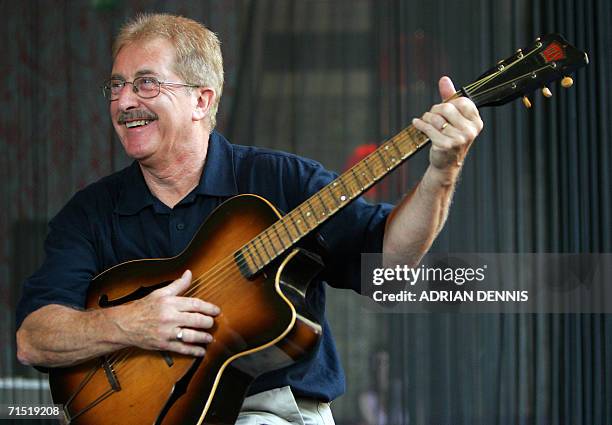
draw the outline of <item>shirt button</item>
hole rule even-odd
[[[182,231],[185,227],[184,223],[178,223],[176,226],[177,230],[181,231],[181,229]]]

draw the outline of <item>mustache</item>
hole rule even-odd
[[[118,119],[118,124],[124,124],[129,121],[140,120],[157,120],[158,116],[154,113],[149,111],[141,110],[131,110],[129,111],[124,111],[120,112]]]

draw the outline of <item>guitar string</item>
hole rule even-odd
[[[479,88],[490,81],[492,79],[497,78],[501,74],[507,72],[507,70],[513,67],[517,64],[523,61],[529,57],[537,52],[541,47],[537,47],[525,54],[520,58],[512,63],[506,66],[502,69],[497,68],[497,71],[493,73],[489,76],[475,82],[465,87],[470,87],[470,90]],[[492,87],[492,89],[501,87],[508,82]]]
[[[220,280],[224,280],[229,277],[228,273],[234,272],[233,268],[226,267],[235,262],[234,257],[226,257],[202,275],[194,279],[192,286],[182,296],[204,296],[207,288],[210,292],[206,298],[211,299],[218,295],[220,287],[215,291],[215,286],[218,286]],[[270,241],[270,245],[275,249],[272,251],[278,251],[275,247],[274,243],[278,241],[283,248],[281,253],[290,248],[285,248],[287,241],[280,236],[269,235],[270,226],[246,244],[243,248],[250,243],[255,250],[265,248],[266,243],[263,239],[262,234],[266,232],[266,236]],[[388,140],[385,144],[399,143],[403,143],[407,141],[414,141],[415,136],[422,136],[422,133],[411,126],[397,136]],[[321,221],[317,220],[317,224],[310,228],[311,224],[306,223],[307,231],[303,233],[296,238],[291,236],[290,231],[285,231],[291,238],[291,242],[288,243],[289,247],[293,245],[300,239],[319,225],[330,216],[326,215]],[[358,179],[351,172],[355,169],[351,169],[336,180],[343,178],[347,181],[347,185],[355,184],[358,186],[362,186]],[[123,355],[110,356],[111,365],[115,366],[120,362],[131,354],[128,349]],[[333,182],[321,189],[318,193],[325,197],[325,202],[329,202],[334,193],[322,193],[325,192],[332,192],[330,186]],[[365,190],[361,190],[354,194],[350,194],[349,201],[344,203],[347,204]],[[365,186],[368,187],[377,182],[381,177],[370,180]],[[363,162],[374,156],[374,152],[357,165],[362,165],[362,168],[367,168],[363,165]],[[307,202],[305,202],[289,213],[296,215],[295,211],[299,210]],[[238,261],[238,267],[247,265],[247,260]],[[466,91],[472,89],[477,83],[465,87]],[[453,96],[454,97],[460,96],[460,91]],[[407,153],[406,157],[413,153],[413,151]],[[384,161],[379,162],[385,167]],[[219,269],[223,269],[219,275],[218,271]],[[345,205],[341,204],[338,209]],[[212,281],[211,285],[206,284]],[[400,163],[406,158],[402,158]],[[338,212],[334,211],[332,215]],[[271,226],[277,225],[277,222]],[[227,269],[226,273],[222,272]],[[271,258],[268,263],[273,260]],[[293,216],[292,220],[296,219]],[[330,190],[325,191],[326,188]],[[282,220],[288,216],[285,216]]]
[[[276,254],[274,255],[267,255],[268,259],[264,262],[267,264],[272,261],[279,255],[286,251],[300,239],[320,225],[332,215],[336,213],[334,210],[331,215],[327,213],[319,220],[314,214],[313,219],[317,220],[315,225],[309,224],[307,230],[297,237],[292,237],[290,232],[286,231],[282,231],[283,234],[289,235],[290,241],[277,234],[279,232],[271,232],[272,226],[276,225],[281,228],[280,220],[286,219],[291,213],[282,218],[260,233],[237,251],[248,249],[246,245],[251,245],[255,250],[267,247]],[[246,260],[235,261],[235,253],[222,260],[204,274],[193,280],[194,284],[182,295],[188,295],[192,294],[199,289],[201,283],[209,278],[222,277],[214,273],[219,269],[224,269],[229,265],[233,263],[240,267],[248,265]],[[322,192],[331,192],[324,189],[329,189],[329,184],[318,192],[324,198],[322,204],[331,204],[333,194]],[[342,175],[351,183],[355,183],[360,186],[359,181],[353,177]],[[336,208],[339,209],[350,202],[344,201],[342,204]],[[303,208],[307,201],[296,208],[295,211]],[[348,195],[353,198],[358,196],[360,192]],[[270,242],[266,242],[263,238],[264,234]],[[276,244],[281,246],[282,250],[276,249]],[[368,185],[373,185],[375,180],[368,182]],[[414,128],[413,134],[418,134]]]
[[[291,240],[289,247],[285,247],[284,241],[281,236],[275,237],[269,234],[270,229],[279,222],[276,222],[263,231],[242,247],[241,250],[244,250],[250,243],[256,251],[262,247],[266,250],[266,243],[263,239],[263,233],[269,239],[271,247],[274,248],[273,252],[277,251],[274,244],[274,241],[280,242],[282,248],[281,252],[272,256],[268,255],[269,260],[263,263],[267,264],[286,251],[299,240],[312,231],[328,218],[344,206],[342,203],[331,215],[326,216],[312,228],[309,228],[310,225],[306,222],[307,230],[300,235],[299,232],[297,238],[292,237],[290,232],[286,229],[286,233],[290,236]],[[193,285],[184,293],[187,295],[191,294],[195,295],[208,288],[214,288],[218,283],[213,284],[206,286],[203,285],[215,277],[218,281],[221,278],[229,277],[234,270],[229,267],[229,272],[225,272],[225,277],[223,270],[220,275],[216,273],[219,268],[228,269],[227,266],[236,261],[231,257],[226,257],[226,259],[222,260],[206,272],[194,280],[195,285]],[[475,99],[492,90],[511,82],[506,82],[493,87],[479,94],[472,94],[470,90],[475,90],[485,84],[492,79],[497,77],[498,75],[517,63],[518,61],[491,75],[465,87],[466,94],[475,100]],[[356,183],[358,187],[362,185],[356,177],[354,173],[357,167],[357,165],[349,170],[353,175],[352,177],[348,175],[348,172],[339,177],[344,178],[349,183]],[[323,193],[324,191],[333,193],[329,185],[316,192],[320,197],[324,196],[328,198],[327,200],[321,199],[321,203],[325,208],[325,202],[331,200],[327,193]],[[403,138],[401,134],[384,143],[388,144],[405,142],[407,138]],[[404,130],[410,136],[418,136],[422,134],[411,126]],[[350,194],[349,201],[344,204],[350,203],[356,197],[366,190],[362,188],[357,194]],[[295,211],[299,209],[306,204],[312,209],[309,202],[311,198],[287,215],[291,214],[295,215]],[[377,178],[374,175],[374,179],[366,184],[366,188],[371,186],[378,181],[381,177]],[[398,163],[389,168],[394,169],[406,158],[402,158]],[[124,359],[131,354],[129,348],[126,353],[121,357]],[[242,263],[238,262],[239,267],[248,264],[246,260],[242,260]],[[364,164],[365,160],[371,157],[376,151],[375,152],[356,165]],[[536,51],[535,50],[523,56],[525,58]],[[523,77],[529,74],[525,74],[512,81],[514,81]],[[410,156],[414,152],[409,152],[406,157]],[[461,93],[457,93],[452,97],[457,97]],[[117,359],[113,364],[117,364],[120,360]],[[210,297],[216,294],[211,291]],[[384,160],[379,162],[384,166]],[[275,233],[278,233],[278,229],[275,229]],[[256,265],[255,260],[252,264]],[[426,138],[423,143],[427,142]],[[544,67],[538,70],[544,69]],[[365,176],[365,173],[361,175]],[[550,65],[545,66],[549,67]],[[279,219],[283,220],[284,218]]]
[[[263,231],[242,247],[238,252],[245,250],[249,244],[257,251],[263,247],[266,252],[266,246],[272,246],[272,252],[279,252],[274,243],[278,242],[282,248],[281,253],[285,251],[308,233],[318,226],[329,217],[329,214],[316,223],[312,228],[309,228],[310,224],[306,221],[307,230],[296,237],[292,236],[290,231],[286,230],[282,232],[287,234],[291,238],[289,243],[279,235],[275,236],[274,233],[279,233],[277,228],[271,236],[273,226],[281,227],[280,222],[283,221],[283,227],[291,228],[291,225],[287,225],[288,218],[295,222],[295,217],[290,217],[298,214],[296,212],[304,209],[305,204],[310,201],[311,197],[287,215],[279,220]],[[367,157],[356,166],[346,172],[341,176],[320,190],[317,194],[326,198],[321,204],[331,204],[330,199],[337,200],[331,189],[331,185],[336,182],[342,180],[346,180],[348,184],[355,184],[358,186],[362,186],[360,181],[354,175],[355,169],[373,157],[378,152],[374,152]],[[400,134],[395,137],[390,139],[387,143],[402,143],[408,140],[414,140],[415,137],[423,134],[411,126],[404,130],[405,135]],[[345,201],[337,207],[338,210],[365,191],[365,188],[354,194],[349,194],[349,202]],[[217,264],[218,268],[223,268],[235,261],[233,257],[229,257]],[[193,282],[197,284],[193,286],[186,292],[186,296],[193,293],[198,289],[198,282],[203,280],[196,278]],[[372,185],[382,177],[373,176],[375,177],[365,185],[366,188]],[[466,86],[466,91],[471,91],[476,85],[482,85],[477,82],[470,85]],[[243,260],[236,263],[240,267],[248,265],[248,260]],[[268,255],[269,259],[266,264],[278,256],[278,254],[272,256]],[[264,241],[264,235],[270,241],[269,245]],[[453,97],[457,97],[462,93],[458,92]],[[414,152],[408,152],[405,157],[409,156]],[[486,78],[489,79],[494,78],[495,74]],[[396,164],[389,168],[395,168],[398,164]],[[385,167],[383,161],[379,162]],[[214,268],[207,272],[208,275]],[[338,211],[332,211],[332,215]],[[316,220],[316,215],[312,217]],[[290,247],[285,247],[286,243]],[[203,274],[202,278],[207,277]],[[401,161],[406,159],[402,157]],[[498,70],[497,74],[501,73]],[[362,168],[367,168],[363,165]]]
[[[216,287],[219,282],[206,286],[203,285],[212,279],[219,281],[223,278],[229,277],[233,274],[235,274],[238,269],[227,267],[225,267],[235,261],[230,257],[226,257],[226,259],[222,260],[205,273],[199,276],[193,281],[194,285],[187,290],[184,295],[190,294],[197,295],[200,291]],[[123,363],[135,350],[135,347],[130,347],[115,353],[107,358],[112,368],[114,373],[118,375],[121,371],[121,380],[124,382],[130,378],[131,372],[137,369],[130,367],[131,363]],[[410,136],[422,136],[422,133],[418,131],[411,126],[404,130]],[[406,138],[400,137],[389,139],[385,144],[390,143],[405,142],[407,139],[414,140],[410,137]],[[354,178],[347,174],[350,183],[351,180],[359,186],[361,185],[357,178]],[[314,227],[303,234],[296,240],[292,240],[291,246],[298,240],[314,229]],[[374,184],[377,179],[372,180],[365,186],[370,186]],[[225,269],[218,275],[217,270],[221,268]],[[258,236],[252,239],[249,243],[258,238],[263,232],[261,232]],[[265,247],[265,242],[261,240],[260,245]],[[326,186],[317,193],[320,193],[330,185]],[[408,152],[407,157],[411,155],[414,152]],[[253,246],[257,249],[257,241]],[[212,298],[214,291],[208,296]],[[271,226],[264,230],[264,232],[269,230]],[[297,210],[296,207],[290,214]],[[401,159],[400,164],[405,159]],[[272,241],[270,235],[267,236]],[[288,250],[283,247],[283,251]],[[304,203],[297,207],[300,208]],[[327,193],[322,194],[327,196]],[[425,143],[427,139],[422,142]],[[380,162],[385,166],[384,165],[383,161]],[[327,219],[329,215],[324,218]],[[287,233],[291,236],[289,232]]]
[[[500,85],[489,88],[479,93],[479,97],[491,91],[499,88],[499,86],[506,85],[510,84],[516,81],[524,78],[528,76],[534,72],[539,72],[547,68],[552,68],[552,66],[548,64],[546,65],[541,67],[534,71],[529,72],[522,75],[518,76],[511,80],[507,81]]]
[[[214,266],[202,275],[194,279],[190,288],[181,295],[186,296],[203,296],[207,290],[206,298],[211,299],[218,295],[219,291],[224,288],[218,284],[226,280],[230,274],[235,272],[235,269],[226,266],[236,263],[233,256],[229,256],[220,261]],[[320,220],[316,218],[317,214],[312,217],[317,220],[316,224],[306,223],[306,229],[308,230],[297,237],[291,237],[291,242],[289,243],[280,236],[275,236],[274,232],[271,236],[269,231],[271,226],[247,243],[241,249],[250,243],[256,251],[267,245],[262,237],[262,233],[268,231],[267,235],[274,252],[280,251],[275,248],[275,243],[279,243],[283,248],[283,252],[287,250],[299,240],[327,219],[329,215]],[[420,134],[414,127],[409,127],[404,133],[403,137],[391,139],[385,143],[411,141]],[[121,361],[132,353],[126,352],[125,353],[109,356],[109,360],[112,366],[116,366]],[[348,172],[338,178],[337,180],[343,177],[347,180],[347,185],[357,184],[357,186],[361,186],[358,180]],[[333,193],[322,193],[322,203],[330,203]],[[307,200],[287,215],[293,214],[302,207],[307,205]],[[361,192],[347,194],[351,198],[357,197]],[[238,261],[238,267],[247,265],[246,261]],[[377,179],[370,180],[366,186],[370,186],[374,184]],[[323,192],[327,188],[331,187],[332,182],[317,193]],[[271,257],[268,262],[273,261]],[[285,233],[291,236],[290,232]],[[381,165],[385,165],[381,160]],[[290,245],[286,249],[285,245]],[[278,253],[273,257],[278,257]],[[408,152],[407,156],[412,153]]]
[[[298,241],[317,227],[323,222],[336,213],[347,204],[377,182],[382,177],[372,176],[375,177],[371,180],[355,194],[350,194],[348,198],[348,202],[338,205],[331,215],[327,215],[312,228],[309,227],[312,226],[305,221],[306,231],[300,235],[299,229],[295,223],[293,218],[291,218],[292,223],[298,231],[297,237],[292,237],[286,225],[286,232],[290,237],[291,241],[288,248],[285,244],[277,229],[274,230],[278,237],[270,236],[269,230],[279,222],[276,222],[263,231],[242,247],[239,251],[243,251],[250,243],[256,251],[262,247],[265,251],[266,244],[262,238],[264,232],[269,240],[272,248],[275,248],[274,240],[278,241],[283,249],[271,258],[265,263],[267,264],[287,250]],[[212,279],[219,281],[223,278],[229,277],[235,270],[228,267],[234,261],[233,257],[226,257],[226,259],[222,260],[206,272],[194,280],[191,287],[186,291],[184,295],[196,295],[200,293],[203,295],[202,291],[207,289],[214,289],[220,282],[205,286],[205,284]],[[481,87],[492,79],[497,77],[501,73],[515,65],[518,61],[510,65],[506,66],[503,70],[499,70],[488,76],[474,83],[464,87],[465,93],[473,99],[480,95],[469,93]],[[354,173],[359,165],[363,164],[362,168],[367,169],[371,173],[364,161],[374,157],[372,156],[379,150],[377,150],[337,179],[342,179],[346,180],[347,184],[356,183],[359,188],[361,184]],[[413,140],[413,136],[422,136],[422,133],[410,126],[397,136],[392,138],[383,145],[405,142],[408,139]],[[123,355],[110,355],[111,367],[118,368],[121,362],[129,356],[133,350],[133,346],[132,348],[125,349]],[[317,192],[320,197],[325,196],[328,202],[333,195],[331,187],[332,182]],[[400,164],[416,150],[407,153],[405,158],[403,158],[387,170],[388,172],[395,168]],[[302,205],[307,204],[311,210],[309,201],[312,197],[288,214],[298,215],[294,212],[297,210],[301,211]],[[238,265],[240,267],[248,264],[246,260],[242,260]],[[499,85],[485,91],[481,95],[500,86]],[[523,56],[525,58],[536,51],[535,50]],[[321,199],[321,204],[325,207],[325,200]],[[217,294],[211,291],[210,298]],[[223,268],[221,275],[216,271]],[[458,92],[452,98],[457,97],[461,94]],[[403,137],[401,133],[406,133],[407,137]],[[380,163],[384,166],[384,161],[380,159]],[[424,139],[422,143],[427,143],[427,139]],[[328,196],[328,193],[322,192],[330,192],[332,196]],[[417,143],[417,149],[421,146]],[[365,176],[365,172],[362,172],[362,176]],[[351,172],[352,176],[347,173]],[[397,146],[393,146],[398,150]],[[284,220],[284,217],[279,220]],[[279,251],[275,249],[273,251]]]
[[[227,266],[236,262],[232,257],[226,257],[205,273],[194,280],[192,285],[182,296],[203,296],[206,290],[210,291],[205,298],[210,299],[218,295],[220,290],[225,289],[219,286],[220,281],[228,278],[231,274],[235,274],[236,270]],[[385,143],[400,143],[408,141],[414,141],[415,137],[419,136],[424,137],[422,133],[411,126],[398,135]],[[110,356],[111,365],[117,368],[119,363],[131,354],[130,350],[125,350],[126,352],[114,356]],[[280,242],[283,249],[281,253],[289,249],[284,247],[286,243],[281,237],[267,235],[271,242],[272,247],[274,247],[274,242]],[[347,184],[356,183],[359,187],[361,184],[358,179],[348,172],[339,178],[345,177],[348,181]],[[318,220],[316,225],[296,238],[292,238],[289,247],[294,244],[312,230],[323,222]],[[253,244],[255,249],[265,246],[265,243],[259,234],[255,239],[261,239]],[[329,203],[333,194],[323,193],[324,199],[321,201]],[[382,177],[379,177],[368,182],[365,186],[369,187]],[[393,168],[415,151],[411,151],[406,154],[405,158],[395,164]],[[354,194],[350,194],[351,198],[357,197],[362,192],[361,190]],[[222,269],[221,273],[217,273],[217,269]],[[323,189],[317,193],[321,194],[325,188]],[[383,161],[379,161],[384,168]],[[212,281],[211,285],[204,285]],[[240,265],[245,265],[244,260],[242,264],[238,263]],[[326,188],[330,188],[332,182]],[[297,207],[292,213],[298,209],[301,207]],[[329,215],[323,218],[326,220]],[[275,247],[273,251],[278,251]],[[425,138],[422,143],[426,141]]]
[[[214,291],[220,280],[229,277],[227,273],[234,271],[226,266],[236,262],[233,257],[226,257],[206,272],[194,280],[192,286],[182,295],[187,296],[194,296],[205,295],[204,292],[207,288],[211,291],[207,298],[210,299],[219,294],[218,291]],[[270,235],[270,229],[280,222],[276,222],[263,231],[242,247],[242,251],[250,244],[255,251],[262,248],[266,249],[266,243],[263,239],[263,233],[269,240],[273,251],[280,251],[275,248],[274,242],[279,242],[282,248],[281,252],[272,256],[268,255],[269,259],[266,264],[287,250],[298,241],[317,227],[330,216],[327,215],[313,227],[306,222],[306,231],[296,237],[292,237],[290,231],[286,230],[286,234],[290,237],[289,247],[285,247],[286,241],[279,234],[278,236]],[[418,136],[423,134],[411,126],[397,136],[388,140],[385,144],[402,143],[408,140],[414,141],[414,136]],[[355,184],[359,187],[361,183],[354,175],[355,168],[360,165],[365,168],[364,162],[372,158],[376,151],[359,163],[336,180],[345,179],[348,185]],[[473,98],[479,97],[469,92],[481,86],[491,79],[496,77],[503,71],[499,70],[494,73],[472,84],[466,86],[464,89],[469,96]],[[327,198],[321,202],[323,205],[331,199],[333,195],[331,188],[331,183],[320,190],[318,194]],[[331,213],[332,216],[342,207],[350,202],[366,190],[360,190],[355,194],[349,194],[349,201],[339,205],[336,210]],[[111,360],[111,365],[115,366],[119,362],[131,354],[127,352],[120,356],[110,356]],[[296,215],[295,211],[300,210],[311,198],[309,199],[280,220],[284,220],[291,214]],[[370,180],[365,186],[367,188],[377,182],[381,177],[377,178]],[[237,262],[238,267],[249,265],[245,259]],[[460,96],[461,92],[457,92],[452,98]],[[410,156],[414,151],[407,153],[406,157]],[[212,280],[214,281],[209,285],[204,285]],[[393,168],[397,167],[399,164],[393,164]],[[295,218],[291,217],[292,225]],[[384,160],[379,162],[384,166]],[[399,162],[400,163],[406,158],[402,158]],[[229,272],[223,273],[227,268]],[[331,192],[331,196],[327,193],[322,192]],[[217,273],[220,268],[222,273]],[[278,228],[274,233],[278,233]],[[426,138],[423,143],[427,142]]]

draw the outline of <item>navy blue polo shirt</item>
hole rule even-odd
[[[253,193],[264,197],[282,211],[288,212],[337,177],[316,162],[290,154],[260,148],[232,145],[216,131],[210,137],[206,162],[198,186],[174,207],[170,208],[157,199],[148,189],[137,162],[80,190],[50,222],[45,245],[46,258],[42,266],[24,283],[23,294],[17,309],[17,327],[32,312],[46,304],[59,304],[82,309],[90,280],[104,270],[119,263],[135,259],[177,256],[186,247],[204,220],[216,207],[229,198],[240,193]],[[386,204],[372,205],[359,198],[318,229],[324,243],[321,252],[327,268],[311,285],[306,300],[324,328],[321,342],[311,356],[286,368],[263,375],[254,382],[250,390],[251,394],[270,389],[290,385],[296,395],[329,401],[344,393],[345,380],[331,332],[325,317],[325,282],[338,288],[360,289],[360,252],[381,252],[385,220],[392,207]]]

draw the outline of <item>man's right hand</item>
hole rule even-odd
[[[123,307],[120,313],[118,308],[111,316],[115,324],[123,336],[127,345],[137,346],[149,350],[166,350],[194,356],[204,356],[205,352],[203,345],[212,341],[212,336],[205,331],[213,327],[215,317],[221,312],[217,306],[197,298],[179,296],[190,287],[192,275],[188,269],[181,277],[165,287],[156,290],[147,296]]]
[[[154,291],[146,297],[128,304],[105,309],[96,309],[83,311],[57,304],[46,305],[28,315],[23,322],[17,332],[17,356],[23,364],[51,367],[67,366],[110,353],[129,346],[136,346],[149,350],[166,350],[188,355],[201,356],[205,354],[204,345],[212,340],[211,335],[207,332],[214,324],[213,317],[219,314],[219,308],[197,298],[178,296],[187,290],[191,283],[191,271],[186,271],[183,276],[167,286]],[[176,338],[181,330],[181,340]]]

